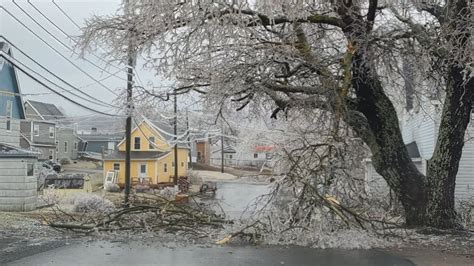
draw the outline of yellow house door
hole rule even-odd
[[[139,181],[142,183],[147,177],[147,164],[145,163],[140,163],[138,169],[139,173],[138,174]]]

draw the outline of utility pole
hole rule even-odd
[[[132,42],[132,33],[131,29],[129,29],[127,57],[127,113],[125,133],[126,135],[126,140],[125,145],[126,145],[125,168],[125,191],[124,206],[127,207],[129,206],[129,198],[131,186],[131,135],[132,113],[133,79],[134,52],[134,48]],[[125,11],[126,15],[130,15],[129,1],[125,1]]]
[[[174,185],[177,185],[178,183],[178,140],[177,136],[178,132],[177,127],[177,94],[175,90],[174,95],[174,132],[175,138],[174,136],[175,141],[174,152],[174,177],[173,181]]]
[[[189,129],[189,124],[188,109],[186,109],[186,121],[187,137],[187,143],[189,146],[187,147],[191,148],[190,138]],[[189,158],[188,168],[192,168],[192,155],[190,151],[191,150],[188,150]]]
[[[224,156],[224,135],[222,119],[221,117],[221,173],[224,173],[224,161],[225,163]]]

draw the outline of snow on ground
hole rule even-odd
[[[203,179],[203,181],[207,181],[226,180],[234,180],[238,178],[237,176],[228,173],[224,173],[213,171],[197,170],[194,170],[190,171],[191,174]]]

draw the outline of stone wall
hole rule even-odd
[[[12,159],[0,158],[0,211],[30,211],[36,209],[37,195],[36,167],[35,166],[36,160],[30,159]],[[27,168],[28,164],[33,164],[33,175],[28,176],[28,170]]]

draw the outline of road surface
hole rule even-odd
[[[18,260],[9,265],[170,265],[183,266],[204,265],[208,266],[259,265],[265,266],[286,265],[295,265],[299,266],[310,265],[324,265],[328,266],[351,265],[415,265],[405,258],[394,256],[382,251],[374,250],[337,250],[333,249],[321,250],[298,247],[285,248],[281,247],[258,247],[254,246],[224,247],[178,247],[172,248],[137,242],[116,243],[96,241],[98,242],[75,244],[55,249]]]

